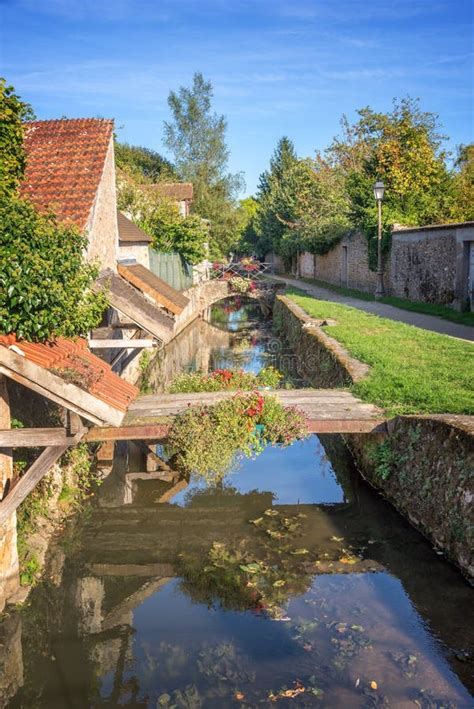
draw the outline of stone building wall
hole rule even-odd
[[[299,275],[303,277],[313,278],[315,275],[315,260],[316,258],[314,254],[305,251],[300,254],[299,261]]]
[[[469,296],[469,274],[468,270],[469,250],[474,242],[474,223],[457,224],[396,230],[392,236],[391,263],[391,294],[400,297],[412,300],[444,304],[453,304],[461,305]]]
[[[87,231],[89,242],[89,247],[87,253],[88,260],[98,262],[101,270],[108,268],[115,270],[118,254],[118,232],[116,204],[115,170],[113,138],[111,138],[99,187],[89,220]]]
[[[316,256],[316,278],[322,280],[339,285],[364,291],[371,292],[375,290],[377,277],[376,272],[369,269],[368,244],[366,237],[361,232],[354,232],[345,236],[329,253],[321,256]],[[390,286],[390,256],[384,256],[384,283],[387,290]]]
[[[149,254],[149,247],[147,243],[134,243],[120,242],[119,247],[119,259],[135,259],[140,264],[149,269],[150,265]]]

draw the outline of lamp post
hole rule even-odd
[[[384,185],[382,181],[377,181],[374,186],[374,195],[378,208],[378,231],[377,254],[377,282],[375,294],[375,299],[384,297],[385,293],[383,278],[382,247],[382,202],[384,195]]]

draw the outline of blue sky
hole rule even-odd
[[[55,0],[0,0],[1,24],[1,72],[34,107],[39,118],[98,116],[115,118],[119,139],[162,151],[162,124],[168,116],[167,97],[169,90],[191,82],[194,71],[200,71],[214,84],[214,108],[227,116],[231,171],[244,171],[248,194],[255,189],[259,174],[266,166],[277,141],[284,133],[292,138],[300,155],[305,156],[325,148],[339,129],[339,119],[344,112],[352,119],[357,108],[368,105],[378,110],[389,110],[393,96],[420,96],[424,109],[438,113],[450,147],[473,140],[472,0]]]

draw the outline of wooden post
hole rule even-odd
[[[16,510],[0,525],[0,612],[2,611],[8,598],[17,592],[20,584],[19,577],[19,568],[17,544]],[[13,472],[13,462],[11,449],[3,447],[0,451],[0,500],[4,497],[12,484]],[[6,377],[0,373],[0,428],[6,429],[11,427],[10,409]]]

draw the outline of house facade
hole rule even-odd
[[[115,170],[113,135],[114,121],[106,119],[61,119],[57,120],[34,121],[26,123],[24,144],[27,160],[25,175],[21,190],[40,211],[53,210],[59,221],[74,224],[87,236],[88,243],[86,258],[99,264],[100,269],[109,268],[115,270],[118,256],[118,231],[116,205]]]

